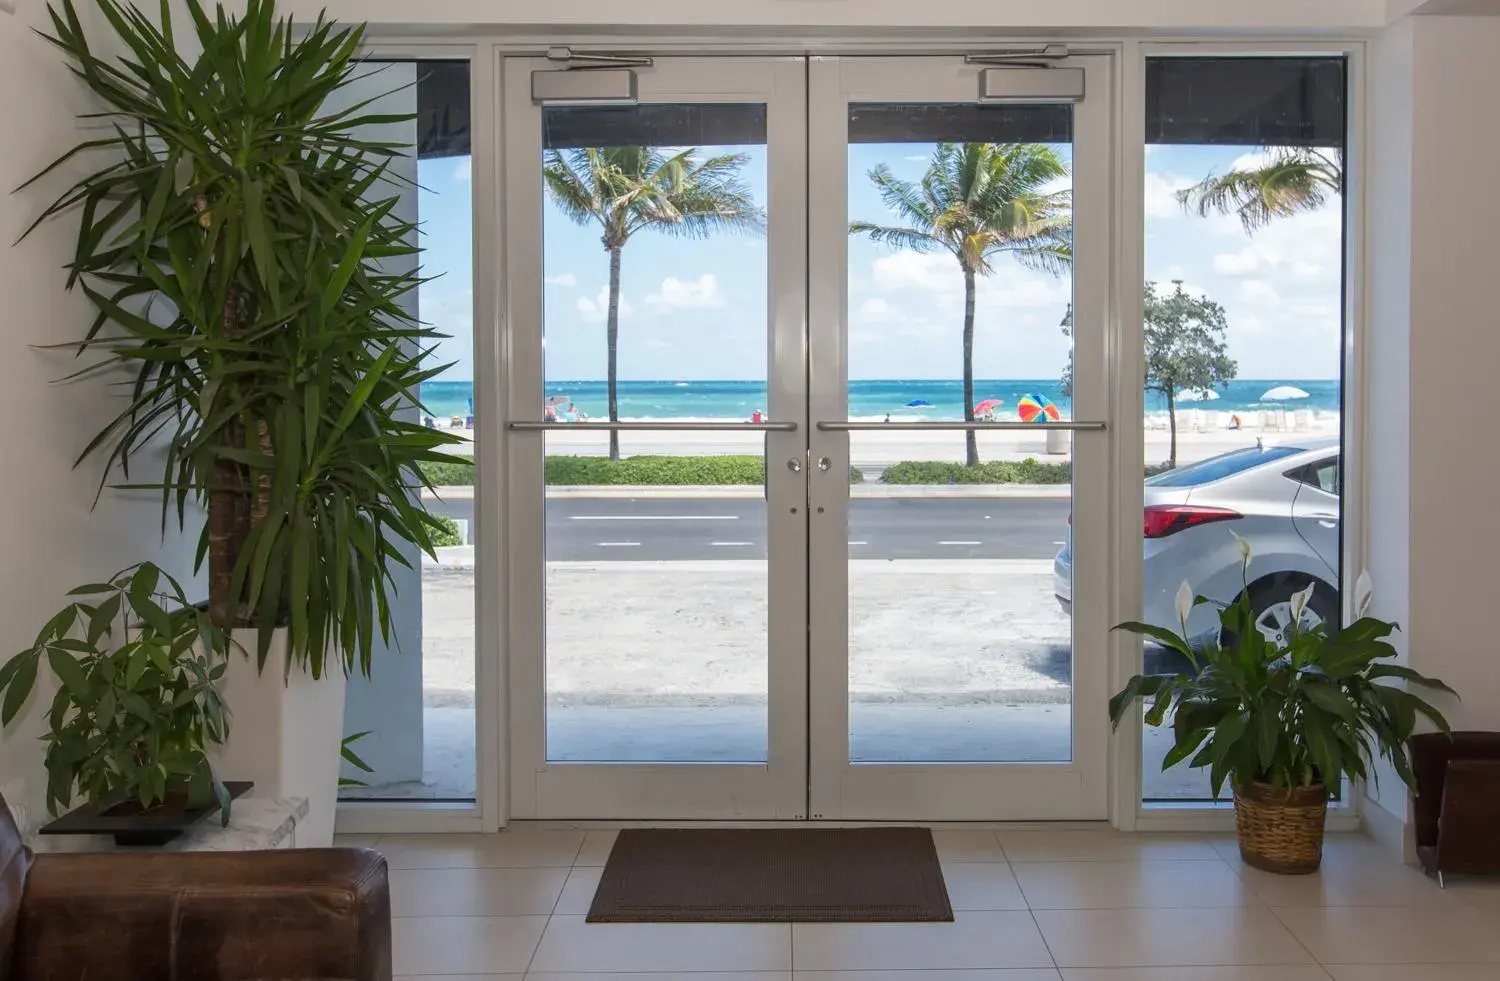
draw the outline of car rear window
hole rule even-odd
[[[1250,447],[1233,451],[1156,475],[1146,480],[1147,486],[1168,487],[1188,487],[1214,482],[1240,473],[1255,467],[1303,452],[1303,447],[1280,446]]]

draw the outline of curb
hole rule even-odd
[[[862,484],[850,486],[850,499],[888,499],[1001,498],[1068,499],[1072,497],[1072,485],[975,484],[971,485],[903,485]],[[547,488],[547,499],[763,499],[766,493],[760,485],[673,485],[669,486],[609,485],[605,486],[556,486]],[[451,501],[474,500],[474,486],[446,486],[423,491],[421,499]]]

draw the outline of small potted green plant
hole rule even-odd
[[[1311,585],[1292,597],[1291,627],[1278,643],[1257,630],[1248,587],[1250,544],[1238,536],[1245,587],[1233,602],[1216,602],[1196,595],[1185,581],[1176,600],[1181,633],[1135,621],[1116,627],[1147,637],[1182,655],[1191,669],[1178,675],[1137,675],[1110,701],[1109,713],[1116,728],[1136,700],[1146,701],[1145,723],[1151,726],[1172,725],[1175,744],[1162,761],[1163,770],[1180,763],[1209,768],[1213,795],[1217,801],[1227,779],[1233,787],[1238,841],[1243,860],[1252,867],[1287,874],[1315,872],[1320,864],[1328,799],[1342,777],[1367,779],[1377,757],[1385,758],[1409,788],[1415,789],[1407,745],[1421,715],[1445,733],[1450,727],[1441,713],[1405,685],[1452,692],[1444,683],[1392,662],[1398,653],[1387,639],[1398,625],[1369,616],[1370,578],[1362,573],[1356,586],[1356,619],[1332,633],[1324,624],[1307,625],[1304,615],[1315,588]],[[1194,647],[1185,629],[1190,610],[1206,603],[1220,608],[1221,639]]]
[[[106,582],[80,586],[68,595],[78,597],[45,623],[33,645],[0,666],[0,724],[9,726],[28,699],[44,664],[59,684],[46,718],[47,810],[56,817],[81,797],[85,804],[42,833],[113,833],[121,843],[159,843],[215,809],[228,823],[231,792],[215,775],[208,753],[227,738],[229,717],[218,689],[231,641],[204,611],[189,602],[180,583],[151,563],[142,563],[115,574]]]

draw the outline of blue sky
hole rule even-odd
[[[1339,370],[1341,228],[1338,206],[1280,221],[1248,237],[1234,219],[1183,214],[1172,192],[1257,154],[1254,147],[1148,147],[1147,162],[1147,275],[1154,280],[1183,279],[1190,292],[1205,293],[1225,306],[1230,321],[1230,350],[1244,378],[1337,378]],[[729,235],[691,242],[644,231],[633,238],[622,255],[621,379],[764,379],[766,358],[766,238]],[[958,378],[961,369],[962,278],[951,256],[897,251],[857,237],[849,245],[850,378]],[[990,378],[1057,378],[1067,360],[1068,344],[1058,328],[1072,289],[1069,280],[1026,269],[1004,256],[978,288],[975,374]],[[548,203],[544,222],[546,373],[549,380],[600,379],[605,373],[604,301],[608,262],[595,226],[576,226]],[[471,186],[468,159],[422,160],[419,171],[426,271],[443,276],[422,288],[421,317],[452,338],[441,345],[440,358],[457,363],[443,377],[454,380],[472,378]],[[892,221],[865,175],[882,160],[900,177],[918,178],[931,151],[929,144],[850,146],[850,217]],[[747,152],[746,177],[760,202],[765,200],[765,148],[748,147]]]

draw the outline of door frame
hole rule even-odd
[[[518,819],[793,819],[806,817],[806,517],[806,471],[773,464],[806,455],[806,193],[805,61],[800,57],[747,56],[743,57],[662,57],[636,69],[641,103],[764,103],[767,108],[767,355],[768,409],[773,420],[796,423],[796,431],[766,433],[768,556],[767,566],[768,758],[764,763],[558,763],[546,759],[545,525],[535,509],[545,498],[544,433],[509,431],[507,454],[508,597],[510,817]],[[559,68],[547,59],[520,56],[503,58],[504,189],[507,209],[504,320],[509,343],[504,394],[510,421],[537,419],[543,396],[543,228],[544,201],[538,166],[542,156],[542,108],[531,100],[530,72]]]
[[[815,820],[1103,820],[1109,812],[1108,760],[1109,536],[1115,524],[1110,491],[1112,430],[1074,433],[1074,542],[1072,761],[1065,763],[849,763],[848,483],[826,478],[846,472],[850,462],[848,433],[819,432],[818,421],[847,419],[848,281],[848,105],[852,102],[973,102],[985,67],[956,57],[816,57],[811,60],[809,91],[813,211],[810,220],[811,456],[832,461],[825,475],[814,471],[810,481],[810,698],[826,710],[811,714],[810,811]],[[1075,237],[1074,315],[1074,419],[1111,422],[1112,390],[1109,343],[1114,275],[1112,201],[1114,190],[1114,59],[1108,54],[1071,56],[1059,64],[1086,70],[1085,98],[1076,104],[1073,154]]]

